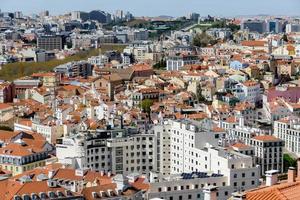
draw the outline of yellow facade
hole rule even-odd
[[[1,168],[9,171],[11,171],[13,176],[21,174],[26,171],[34,169],[38,167],[42,167],[46,165],[46,161],[44,160],[40,160],[42,161],[39,161],[31,163],[24,165],[20,165],[4,164],[6,163],[0,164]]]

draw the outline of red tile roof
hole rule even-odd
[[[273,136],[269,135],[259,135],[261,136],[257,136],[253,137],[253,139],[261,141],[279,141],[281,140]]]
[[[246,193],[246,200],[299,200],[300,198],[300,182],[290,183],[285,183],[287,182],[269,187],[261,188],[252,190]]]

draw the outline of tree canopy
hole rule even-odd
[[[141,101],[140,106],[143,111],[147,113],[150,113],[151,109],[150,107],[153,105],[153,100],[149,99],[145,99]]]
[[[193,45],[200,47],[207,47],[209,45],[213,45],[217,43],[217,40],[216,40],[205,32],[204,30],[203,32],[199,34],[200,33],[196,34],[196,35],[193,40]]]

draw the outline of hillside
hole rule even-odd
[[[93,56],[99,55],[100,52],[103,52],[111,50],[124,51],[122,50],[126,47],[123,45],[101,45],[103,46],[99,49],[92,49],[88,51],[84,51],[80,52],[75,55],[64,58],[66,59],[60,60],[53,60],[46,62],[41,62],[37,63],[35,62],[31,62],[23,63],[25,62],[11,63],[6,65],[1,68],[0,73],[0,79],[2,80],[6,80],[11,81],[24,76],[28,76],[32,74],[32,73],[41,72],[41,71],[45,72],[53,70],[53,68],[59,65],[67,63],[73,61],[85,60]]]

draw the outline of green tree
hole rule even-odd
[[[154,65],[153,66],[154,69],[166,69],[166,61],[163,59],[162,58],[159,62]]]
[[[217,43],[217,40],[216,40],[212,37],[208,35],[204,30],[203,32],[199,34],[200,33],[196,34],[196,35],[193,40],[193,45],[200,47],[207,47],[209,45],[213,45]]]
[[[140,108],[145,112],[149,114],[150,114],[151,108],[150,108],[153,104],[153,100],[149,99],[146,99],[142,100],[140,104]]]
[[[285,33],[282,37],[282,39],[284,42],[288,42],[288,37]]]
[[[284,154],[283,156],[284,168],[284,172],[287,172],[289,167],[297,167],[297,160],[292,157],[288,154]]]

